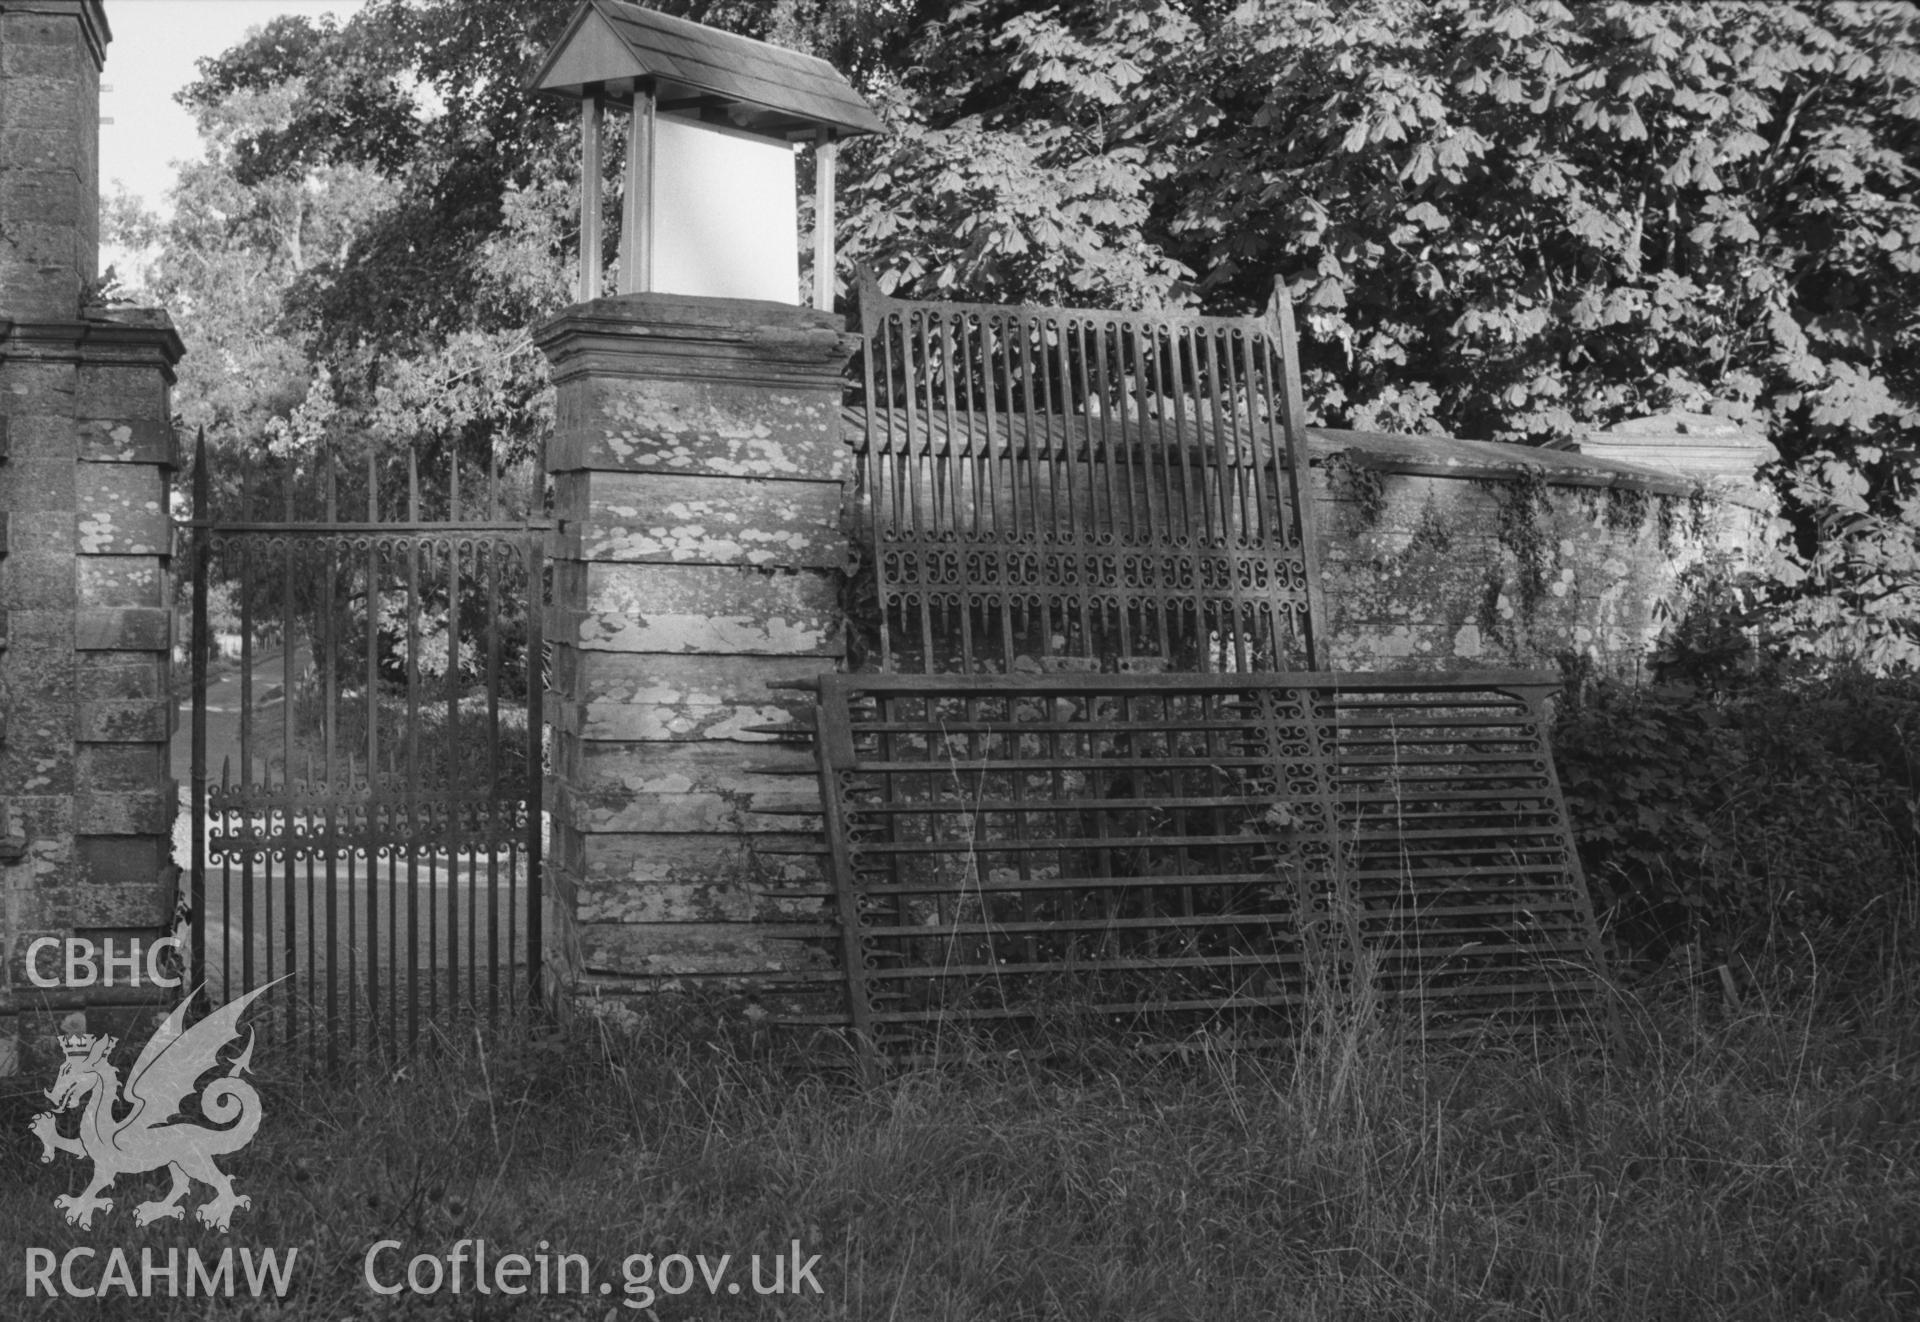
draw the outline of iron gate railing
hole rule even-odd
[[[538,994],[541,941],[542,616],[544,523],[535,518],[541,474],[516,482],[500,471],[462,474],[458,462],[423,485],[417,459],[250,464],[223,501],[215,501],[203,437],[196,456],[193,521],[191,896],[196,974],[221,1001],[290,973],[275,1020],[335,1061],[342,1046],[414,1047],[424,1029],[470,1013],[495,1017]]]
[[[1311,565],[1312,530],[1300,386],[1278,346],[1287,342],[1291,311],[1278,296],[1263,319],[915,302],[884,297],[868,275],[859,293],[864,349],[863,476],[879,594],[881,668],[931,673],[1081,667],[1096,661],[1134,670],[1274,670],[1315,664],[1319,584]]]
[[[928,1027],[1086,1015],[1138,1031],[1257,1023],[1304,1002],[1316,978],[1348,986],[1362,964],[1381,1002],[1405,1004],[1432,1035],[1492,1019],[1536,1023],[1594,1007],[1599,959],[1590,908],[1544,733],[1550,672],[1367,676],[1320,673],[1249,675],[946,676],[834,675],[820,678],[818,743],[849,990],[849,1022],[878,1046],[908,1041]]]

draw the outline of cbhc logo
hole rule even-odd
[[[126,974],[125,985],[139,986],[143,967],[149,984],[162,987],[181,986],[181,976],[164,974],[161,963],[163,951],[182,952],[182,942],[171,935],[145,944],[144,961],[142,955],[142,942],[137,938],[129,939],[125,955],[116,954],[114,938],[108,937],[98,943],[81,937],[41,937],[30,944],[27,951],[27,974],[33,985],[43,988],[74,988],[98,985],[114,986],[116,969]],[[42,952],[64,948],[64,976],[44,977],[40,967]]]

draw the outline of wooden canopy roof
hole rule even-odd
[[[823,129],[836,138],[878,131],[884,125],[846,79],[824,60],[665,14],[622,0],[584,0],[534,77],[532,87],[583,99],[593,94],[625,99],[637,88],[653,92],[660,112],[696,116],[775,138],[812,138]]]

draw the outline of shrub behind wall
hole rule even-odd
[[[1569,696],[1556,733],[1557,760],[1584,866],[1604,925],[1628,958],[1661,956],[1680,943],[1697,943],[1711,962],[1742,958],[1758,967],[1844,977],[1860,971],[1920,914],[1920,683],[1848,675],[1809,681],[1770,679],[1724,694],[1672,683],[1637,689],[1605,680]]]

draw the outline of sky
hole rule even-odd
[[[191,116],[171,99],[176,91],[197,77],[196,59],[221,53],[242,39],[248,30],[282,14],[333,15],[343,19],[360,8],[363,0],[105,0],[104,7],[112,35],[102,79],[101,112],[100,147],[100,174],[103,195],[109,194],[116,178],[153,210],[165,212],[165,195],[174,178],[174,162],[199,158],[200,147]]]

